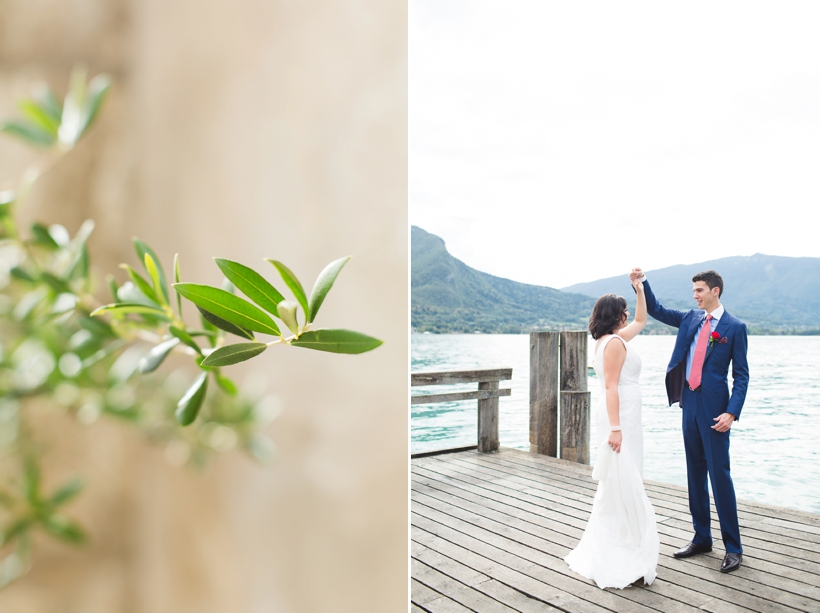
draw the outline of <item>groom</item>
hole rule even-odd
[[[693,276],[693,294],[699,308],[684,312],[663,307],[656,299],[642,270],[635,267],[629,277],[643,282],[648,312],[655,319],[679,329],[673,354],[667,369],[666,384],[669,403],[679,402],[682,412],[682,425],[687,468],[689,503],[695,534],[691,543],[673,554],[678,559],[712,551],[709,493],[707,485],[707,475],[711,485],[726,553],[720,572],[729,572],[739,568],[742,556],[736,499],[730,471],[729,448],[730,429],[739,416],[744,403],[749,379],[747,360],[747,329],[745,324],[728,313],[720,303],[724,279],[713,269]],[[730,397],[727,378],[730,361],[732,365],[733,388]]]

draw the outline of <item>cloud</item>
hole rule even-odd
[[[820,243],[815,238],[820,190],[820,44],[815,32],[820,6],[812,4],[689,3],[685,6],[653,2],[608,3],[480,2],[410,0],[410,220],[443,238],[453,254],[480,270],[526,282],[558,287],[626,272],[635,265],[651,268],[761,252],[779,255],[820,257]]]

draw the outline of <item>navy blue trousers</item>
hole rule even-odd
[[[702,403],[703,394],[699,391],[694,392],[685,387],[681,401],[683,438],[687,465],[689,504],[696,535],[692,542],[698,545],[712,545],[709,490],[707,480],[711,486],[718,515],[723,543],[727,553],[742,553],[735,492],[730,472],[729,443],[731,430],[721,433],[711,428],[716,423],[713,419],[721,414],[712,415]]]

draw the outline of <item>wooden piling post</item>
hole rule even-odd
[[[558,458],[558,388],[559,354],[559,332],[530,332],[530,435],[531,451]]]
[[[591,393],[587,391],[561,391],[560,398],[561,405],[560,409],[561,427],[561,459],[584,464],[590,464],[590,403]]]
[[[587,391],[588,332],[584,331],[561,331],[560,336],[560,391]]]
[[[497,395],[493,397],[478,400],[478,451],[486,453],[498,451],[499,446],[499,424],[498,420],[499,408],[499,399]],[[499,390],[499,381],[487,381],[478,383],[479,390]]]
[[[590,394],[587,390],[588,335],[586,331],[565,331],[560,333],[560,380],[561,388],[560,401],[561,439],[560,443],[562,459],[589,465],[590,457]]]

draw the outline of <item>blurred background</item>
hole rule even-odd
[[[0,612],[83,613],[402,611],[407,607],[407,374],[408,370],[407,219],[407,8],[404,3],[246,0],[0,0],[0,118],[15,114],[15,102],[45,80],[62,96],[73,64],[86,62],[90,74],[108,72],[115,82],[97,125],[79,146],[36,184],[22,217],[62,224],[73,234],[86,217],[98,223],[89,243],[95,271],[116,273],[119,262],[137,263],[129,241],[135,234],[153,246],[168,270],[178,251],[185,281],[218,285],[222,276],[210,258],[217,256],[243,262],[275,279],[262,258],[284,260],[308,286],[328,261],[353,254],[322,309],[321,326],[352,328],[385,340],[383,347],[358,357],[280,347],[230,372],[239,382],[273,391],[280,414],[266,430],[278,448],[270,466],[261,466],[241,451],[222,454],[205,470],[171,466],[162,448],[148,442],[137,430],[106,418],[84,426],[67,414],[44,410],[34,426],[44,447],[44,465],[48,480],[83,474],[88,484],[69,510],[91,533],[91,543],[78,549],[46,538],[36,541],[35,565],[27,575],[0,591]],[[4,136],[0,141],[0,188],[11,187],[36,155],[26,146]]]

